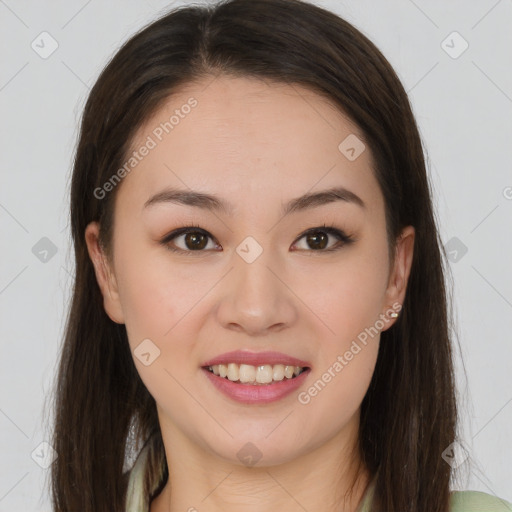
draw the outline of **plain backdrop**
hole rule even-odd
[[[454,304],[461,351],[455,346],[463,439],[470,456],[459,468],[466,471],[465,488],[484,491],[512,501],[512,364],[512,275],[511,268],[512,238],[512,61],[512,1],[376,0],[320,1],[316,3],[341,15],[374,41],[395,68],[409,94],[425,146],[443,243],[449,255],[454,281]],[[47,491],[48,470],[41,466],[49,455],[43,405],[51,391],[74,271],[68,225],[68,184],[79,119],[87,94],[108,59],[130,35],[169,8],[185,2],[145,1],[28,1],[0,0],[0,28],[1,181],[0,196],[1,254],[0,283],[1,346],[0,357],[0,511],[47,511],[51,509]]]

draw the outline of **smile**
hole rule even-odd
[[[238,365],[233,362],[227,365],[214,365],[209,367],[202,367],[202,370],[209,382],[217,390],[230,399],[240,403],[254,405],[271,403],[284,398],[289,395],[303,385],[311,371],[309,367],[304,368],[281,365],[263,365],[259,367],[255,367],[250,365]],[[246,382],[240,382],[240,371],[245,375],[249,376],[250,369],[246,370],[243,366],[251,366],[254,377],[250,374],[251,380]],[[255,379],[259,372],[262,372],[260,379],[264,376],[268,380],[270,371],[267,366],[272,370],[272,379],[268,382],[259,383]],[[284,368],[277,368],[277,377],[286,371],[291,377],[284,375],[281,380],[274,380],[273,377],[274,368],[281,366]],[[226,377],[221,377],[220,371],[223,366],[225,367]],[[234,380],[229,379],[229,368],[231,367],[231,375]],[[214,374],[214,368],[217,367],[219,375]],[[264,367],[264,371],[259,369]],[[298,373],[295,374],[296,367]]]
[[[208,370],[215,375],[225,378],[233,382],[256,385],[261,384],[269,384],[276,382],[294,378],[301,374],[306,368],[298,366],[282,365],[284,364],[268,365],[268,364],[256,366],[244,364],[229,363],[209,366]]]

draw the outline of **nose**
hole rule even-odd
[[[251,336],[262,336],[291,327],[297,318],[297,306],[295,297],[288,284],[283,266],[273,257],[271,250],[265,249],[255,261],[249,263],[236,253],[233,257],[233,267],[226,277],[226,281],[217,311],[218,320],[224,328],[245,333]]]

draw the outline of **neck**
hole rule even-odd
[[[169,471],[169,479],[163,490],[151,503],[150,512],[198,512],[206,509],[211,512],[233,512],[242,509],[246,512],[258,512],[265,509],[289,512],[300,510],[321,510],[327,512],[355,512],[359,507],[370,480],[370,475],[361,463],[357,447],[357,421],[313,451],[300,454],[292,460],[275,465],[257,465],[250,467],[233,463],[199,447],[178,430],[169,425],[163,425],[162,431]]]

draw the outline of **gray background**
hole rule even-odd
[[[512,501],[512,273],[510,269],[512,204],[512,0],[455,1],[395,0],[324,1],[316,3],[343,16],[374,41],[392,63],[409,93],[427,153],[443,242],[447,244],[455,284],[454,305],[463,360],[457,360],[463,439],[471,458],[458,468],[465,471],[465,480],[457,486],[481,490]],[[0,225],[1,225],[0,314],[0,510],[50,511],[50,504],[44,487],[49,472],[36,463],[51,460],[51,449],[41,444],[50,437],[44,422],[48,411],[44,410],[54,374],[74,270],[68,229],[68,184],[77,127],[87,93],[111,54],[134,32],[172,5],[184,2],[122,1],[0,1],[0,44],[3,59],[0,71],[2,187],[0,188]],[[39,34],[47,31],[59,46],[47,59],[39,53],[51,49],[51,38]],[[462,54],[464,40],[451,35],[456,30],[470,46]]]

